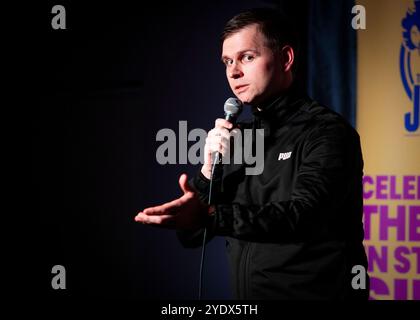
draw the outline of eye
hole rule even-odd
[[[245,54],[242,59],[246,62],[252,61],[254,58],[254,56],[249,54]]]
[[[231,65],[233,61],[232,59],[225,59],[223,62],[226,66]]]

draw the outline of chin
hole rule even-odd
[[[258,104],[258,99],[255,97],[244,97],[243,99],[239,98],[242,102],[246,104],[253,105]]]
[[[243,103],[248,104],[252,104],[254,101],[254,97],[251,97],[247,95],[243,95],[239,94],[240,95],[236,95],[238,99],[242,101]]]

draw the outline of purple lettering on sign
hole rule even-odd
[[[417,176],[417,199],[420,199],[420,176]]]
[[[373,190],[367,191],[367,184],[373,185],[373,180],[371,176],[363,176],[363,197],[364,199],[368,199],[372,197],[373,193]]]
[[[401,198],[401,194],[398,194],[396,190],[396,177],[397,176],[393,175],[391,176],[390,177],[390,198],[394,200],[402,199]]]
[[[420,280],[416,279],[414,279],[413,282],[413,300],[420,300]]]
[[[378,208],[380,208],[380,240],[388,240],[388,228],[392,227],[396,227],[397,233],[397,241],[405,241],[405,206],[397,206],[397,218],[390,218],[388,215],[388,206],[382,205]]]
[[[380,295],[389,295],[389,291],[387,286],[385,282],[384,281],[380,279],[375,277],[371,277],[370,280],[370,290],[374,293]],[[373,298],[369,298],[372,299],[373,301]]]
[[[405,273],[409,272],[410,268],[410,260],[405,256],[410,254],[410,250],[406,247],[402,246],[401,247],[397,247],[394,254],[395,254],[395,258],[399,264],[395,264],[395,270],[399,272],[400,273]]]
[[[414,185],[410,183],[415,181],[415,176],[404,176],[403,179],[403,185],[404,199],[411,200],[415,198],[415,197],[414,193],[409,192],[413,190],[414,190]]]
[[[410,206],[409,209],[409,217],[410,215],[409,222],[409,240],[412,241],[420,241],[420,230],[419,232],[420,224],[420,206]]]
[[[405,279],[395,279],[394,284],[394,290],[395,300],[407,300],[407,280]]]
[[[378,269],[377,271],[380,272],[387,272],[388,251],[386,246],[381,246],[380,248],[381,252],[380,255],[377,251],[377,248],[374,246],[368,246],[367,250],[367,254],[369,263],[368,266],[368,271],[373,273],[374,269],[374,264],[376,264]]]
[[[380,175],[382,176],[377,176],[376,181],[376,198],[379,199],[387,199],[387,194],[382,192],[386,190],[386,188],[387,176],[384,176]]]
[[[420,274],[420,247],[413,247],[411,248],[413,253],[416,254],[417,260],[417,264],[416,262],[417,268],[417,274]]]

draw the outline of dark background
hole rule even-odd
[[[189,130],[194,128],[211,129],[215,119],[223,114],[223,103],[231,94],[220,59],[219,37],[225,23],[234,15],[246,8],[266,6],[283,8],[294,21],[301,35],[303,57],[300,61],[300,80],[303,86],[320,76],[315,66],[332,64],[332,59],[318,59],[308,46],[314,32],[321,36],[313,15],[314,7],[344,14],[348,19],[341,23],[350,26],[351,1],[302,1],[222,1],[202,2],[186,1],[167,4],[159,1],[134,5],[120,2],[111,3],[99,2],[90,4],[70,2],[48,3],[39,7],[39,21],[31,48],[36,59],[33,64],[36,80],[30,85],[36,92],[37,104],[31,108],[32,180],[33,209],[39,218],[31,251],[32,274],[39,280],[35,293],[44,296],[161,299],[196,299],[198,290],[200,249],[184,249],[176,239],[175,232],[141,225],[132,221],[137,212],[146,207],[162,203],[179,196],[178,176],[184,172],[194,175],[200,166],[182,165],[159,165],[156,160],[156,150],[161,143],[156,141],[156,132],[167,127],[178,133],[178,121],[187,120]],[[207,247],[203,299],[230,299],[231,295],[223,238],[215,238]],[[52,6],[60,3],[66,7],[67,30],[51,29]],[[53,265],[62,265],[66,268],[67,290],[52,290],[51,285]],[[339,38],[354,50],[355,46],[341,34]],[[331,42],[341,49],[342,44],[326,38],[324,43]],[[352,111],[347,114],[350,122],[355,115]],[[333,14],[327,22],[341,17]],[[317,91],[311,85],[312,95]],[[343,78],[348,88],[348,78]]]

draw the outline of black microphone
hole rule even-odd
[[[236,120],[239,116],[241,113],[243,108],[243,104],[239,99],[231,97],[227,99],[224,105],[225,120],[229,121],[230,122],[235,126],[236,122]],[[214,169],[216,165],[217,164],[221,163],[222,159],[222,154],[218,153],[220,152],[215,152],[213,156],[212,175],[213,176]]]

